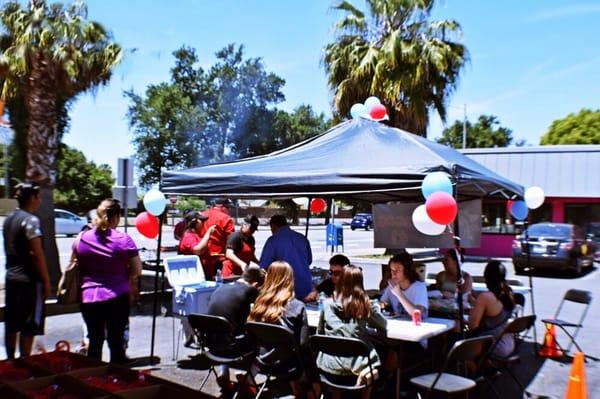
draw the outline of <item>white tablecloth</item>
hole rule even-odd
[[[395,339],[404,341],[419,342],[425,339],[431,338],[446,332],[454,328],[455,324],[453,320],[434,318],[427,318],[422,321],[421,325],[417,326],[411,320],[393,319],[388,319],[387,324],[387,337],[390,339]],[[319,311],[315,310],[307,310],[308,324],[312,327],[317,327],[319,318]]]

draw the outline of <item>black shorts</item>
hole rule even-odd
[[[20,282],[11,281],[7,280],[5,288],[5,326],[6,332],[19,332],[25,336],[44,335],[45,310],[45,303],[42,283]]]

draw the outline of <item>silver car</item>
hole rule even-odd
[[[55,234],[60,235],[73,236],[79,233],[87,223],[86,219],[82,218],[71,212],[65,210],[59,209],[54,209],[55,219]]]

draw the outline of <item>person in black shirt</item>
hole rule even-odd
[[[258,291],[265,279],[265,271],[258,267],[246,267],[240,279],[233,283],[220,285],[212,294],[208,302],[207,314],[217,316],[222,316],[232,323],[234,327],[235,335],[239,336],[243,334],[246,320],[250,312],[251,305],[255,300],[258,295]],[[232,383],[230,382],[229,369],[227,366],[220,366],[220,374],[217,378],[217,382],[224,392],[232,389]]]
[[[34,183],[20,183],[15,188],[15,195],[19,207],[7,217],[3,226],[4,244],[6,256],[5,313],[5,342],[7,357],[10,359],[14,358],[18,337],[20,357],[27,356],[31,353],[34,336],[44,334],[45,300],[49,295],[51,290],[46,263],[42,247],[42,235],[39,218],[33,214],[40,207],[40,187]]]
[[[253,215],[247,215],[243,221],[240,230],[233,233],[228,237],[226,248],[226,258],[223,262],[223,266],[222,273],[224,277],[235,275],[241,275],[246,268],[253,262],[258,264],[259,262],[255,254],[255,240],[253,236],[254,232],[258,230],[259,221],[257,217]]]
[[[330,266],[329,271],[330,277],[322,281],[308,296],[307,301],[316,301],[320,293],[322,292],[329,297],[333,296],[335,290],[335,286],[339,280],[344,266],[349,265],[350,263],[349,258],[344,255],[340,254],[335,254],[329,261]]]

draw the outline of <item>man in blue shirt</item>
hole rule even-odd
[[[273,261],[285,261],[290,264],[294,271],[294,285],[296,298],[303,300],[309,295],[312,290],[312,281],[309,267],[312,262],[312,254],[309,241],[301,234],[292,230],[287,224],[286,216],[280,215],[274,215],[270,220],[270,226],[273,234],[265,243],[261,256],[260,265],[266,269]]]

